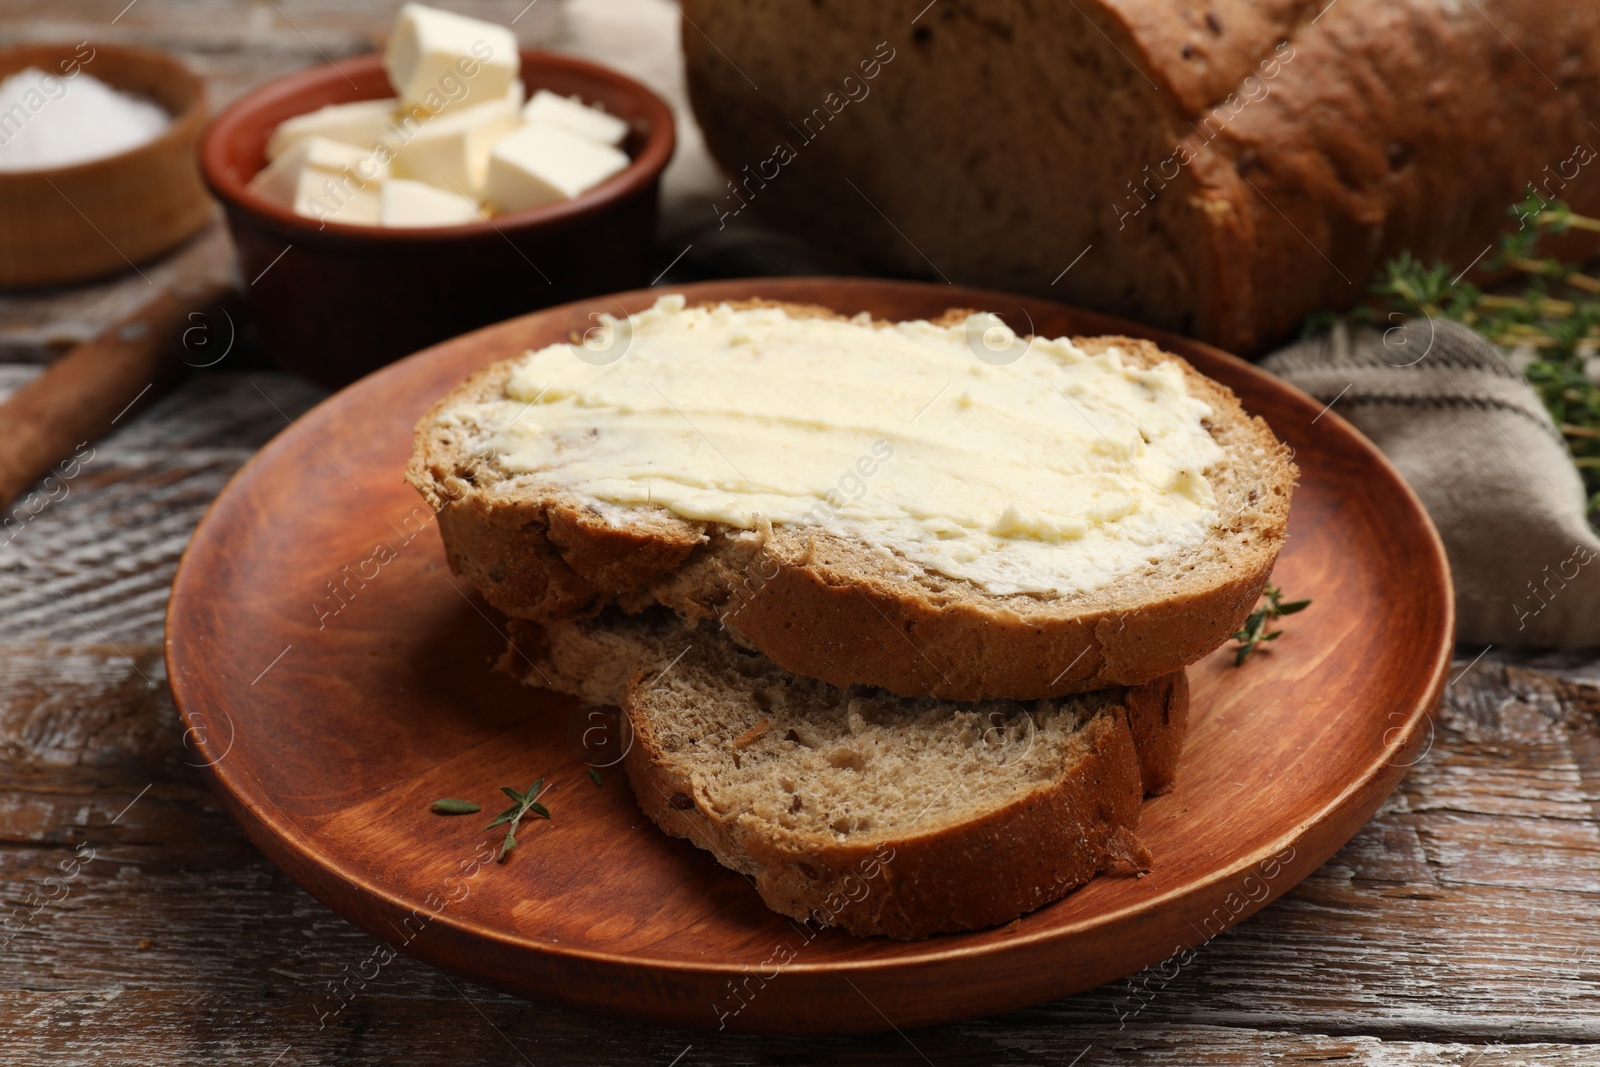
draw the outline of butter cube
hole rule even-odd
[[[275,128],[268,141],[267,159],[276,159],[295,143],[311,136],[317,136],[352,145],[369,146],[376,144],[384,134],[387,123],[399,106],[398,98],[387,98],[326,106],[314,111],[289,118]]]
[[[538,90],[521,112],[525,123],[553,125],[596,142],[615,147],[620,146],[629,131],[629,126],[625,121],[598,108],[587,106],[575,98],[567,98],[546,90]]]
[[[618,149],[600,144],[556,126],[526,125],[495,143],[489,159],[486,197],[501,212],[517,212],[576,196],[626,169],[630,158]]]
[[[468,198],[420,182],[404,179],[391,179],[383,184],[379,192],[379,210],[381,224],[388,227],[424,227],[457,225],[478,221],[482,218],[476,203]]]
[[[389,175],[389,165],[378,151],[340,142],[318,135],[311,135],[295,142],[252,179],[249,186],[252,191],[280,203],[291,203],[300,170],[313,169],[332,175],[347,174],[356,185],[376,185]]]
[[[376,226],[380,224],[380,191],[378,187],[351,187],[342,186],[325,174],[308,169],[302,173],[293,206],[294,213],[323,221],[331,221],[347,224]]]
[[[321,136],[309,136],[293,144],[251,180],[248,187],[256,194],[305,216],[348,223],[373,224],[378,223],[378,188],[389,171],[373,150],[337,142]]]
[[[431,111],[442,111],[465,84],[479,101],[504,96],[518,76],[520,59],[516,37],[507,27],[414,3],[403,4],[384,54],[384,66],[403,106],[422,106]]]
[[[422,181],[470,198],[481,199],[485,186],[490,152],[495,142],[518,127],[518,111],[511,99],[504,97],[483,104],[436,114],[418,121],[408,122],[384,143],[394,150],[391,165],[394,176]]]
[[[292,180],[301,168],[310,167],[331,171],[338,171],[359,162],[364,153],[359,146],[343,143],[321,136],[312,136],[295,143],[284,153],[278,156],[253,178],[252,185],[262,189],[289,188],[283,182]]]

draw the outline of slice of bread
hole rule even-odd
[[[1189,688],[1181,670],[1147,684],[1022,704],[998,700],[961,705],[930,698],[903,698],[865,687],[842,689],[784,671],[765,657],[733,645],[708,625],[690,628],[659,608],[646,613],[539,625],[513,621],[513,640],[501,666],[526,682],[624,708],[634,735],[623,764],[639,804],[660,828],[712,852],[720,863],[749,877],[768,907],[792,918],[903,939],[1000,924],[1043,906],[1119,863],[1147,870],[1152,858],[1135,836],[1143,795],[1171,786],[1185,728]]]
[[[542,621],[587,616],[614,604],[629,612],[662,603],[690,622],[718,618],[735,641],[761,652],[787,670],[836,685],[871,684],[905,696],[928,695],[966,701],[994,698],[1027,700],[1150,681],[1190,665],[1225,642],[1255,605],[1282,545],[1296,467],[1264,422],[1245,413],[1231,392],[1145,340],[1106,336],[1074,341],[1090,357],[1116,349],[1126,365],[1146,369],[1168,362],[1179,370],[1187,392],[1212,410],[1203,424],[1223,458],[1202,472],[1215,498],[1216,520],[1202,541],[1181,552],[1142,559],[1102,585],[1069,594],[995,593],[978,584],[910,563],[899,547],[850,536],[825,523],[763,523],[754,530],[689,519],[656,504],[616,508],[500,466],[487,444],[490,433],[459,414],[504,398],[516,359],[491,364],[446,396],[419,422],[408,478],[436,511],[451,567],[508,616]],[[825,309],[752,301],[738,307],[783,307],[791,317],[840,317]],[[937,325],[963,324],[969,312],[952,310]]]

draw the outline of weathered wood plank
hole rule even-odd
[[[1222,1025],[1152,1028],[1135,1033],[1093,1026],[1055,1028],[1044,1041],[1025,1037],[1033,1020],[1020,1013],[966,1026],[846,1039],[823,1037],[752,1038],[617,1026],[585,1031],[561,1026],[560,1013],[465,986],[426,1006],[426,1024],[413,1022],[424,1006],[395,999],[322,1031],[287,1011],[270,984],[250,1003],[230,1003],[210,995],[191,1000],[134,988],[56,996],[30,993],[17,998],[25,1014],[17,1037],[47,1051],[26,1061],[32,1067],[84,1063],[92,1057],[130,1067],[199,1063],[271,1065],[414,1063],[647,1064],[879,1064],[947,1067],[1009,1065],[1067,1067],[1207,1067],[1335,1062],[1390,1067],[1546,1067],[1594,1062],[1589,1048],[1539,1042],[1438,1043],[1235,1029]]]
[[[68,477],[38,486],[0,520],[0,621],[4,640],[154,644],[160,642],[167,592],[179,557],[204,509],[251,454],[325,393],[277,372],[196,372],[182,386],[87,451]],[[36,368],[0,367],[0,396],[37,372]]]

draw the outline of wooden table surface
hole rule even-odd
[[[274,370],[248,344],[118,428],[58,499],[0,539],[0,917],[0,1067],[97,1061],[117,1064],[644,1063],[1183,1064],[1257,1064],[1331,1060],[1392,1065],[1600,1064],[1600,661],[1571,659],[1512,662],[1465,648],[1428,751],[1372,823],[1322,869],[1262,912],[1204,945],[1176,974],[1151,972],[1074,997],[983,1021],[881,1036],[761,1038],[663,1030],[587,1016],[494,994],[400,955],[324,1026],[318,1009],[376,947],[372,938],[327,911],[261,857],[220,809],[184,743],[167,690],[160,645],[168,585],[191,529],[234,470],[322,394]],[[369,48],[390,18],[391,3],[227,2],[7,0],[0,10],[0,41],[91,38],[146,43],[179,52],[209,78],[219,102],[276,73]],[[149,289],[138,275],[80,288],[0,297],[0,395],[29,380],[46,361],[135,305]],[[145,273],[157,280],[223,238],[218,231]],[[526,0],[475,5],[506,23]],[[547,16],[529,34],[553,32]]]

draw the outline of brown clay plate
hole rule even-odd
[[[505,623],[447,570],[432,515],[402,479],[414,423],[436,398],[481,364],[564,339],[583,315],[560,307],[499,324],[424,351],[342,390],[281,433],[240,472],[198,527],[175,580],[166,634],[170,680],[195,761],[209,764],[224,801],[258,847],[317,898],[389,945],[474,980],[535,999],[675,1025],[765,1031],[859,1031],[925,1025],[1030,1005],[1118,978],[1192,948],[1258,909],[1319,866],[1367,821],[1425,744],[1452,653],[1453,606],[1444,551],[1420,504],[1378,452],[1334,413],[1249,365],[1201,344],[1047,302],[943,286],[846,279],[764,279],[684,286],[690,302],[765,296],[898,320],[933,316],[954,305],[1001,312],[1014,327],[1051,335],[1123,333],[1150,337],[1236,391],[1296,452],[1302,475],[1276,580],[1294,596],[1315,599],[1269,650],[1236,669],[1227,649],[1192,667],[1191,729],[1176,789],[1145,804],[1141,833],[1157,860],[1148,876],[1104,875],[1061,901],[1002,928],[905,944],[798,925],[767,911],[748,882],[689,844],[662,836],[636,809],[620,766],[591,781],[587,764],[610,762],[620,740],[603,718],[567,699],[526,690],[492,671]],[[552,822],[529,822],[508,864],[494,865],[486,821],[504,805],[497,787],[548,780]],[[485,815],[449,818],[427,813],[436,797],[475,799]],[[650,304],[658,289],[593,302],[632,311]]]

